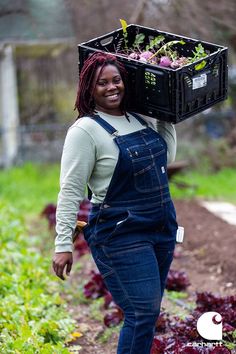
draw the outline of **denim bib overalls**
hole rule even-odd
[[[120,335],[117,354],[149,354],[155,330],[155,323],[160,311],[160,305],[165,285],[166,278],[173,258],[177,226],[175,209],[170,196],[167,173],[167,145],[162,136],[148,126],[146,122],[136,114],[131,113],[144,127],[140,130],[124,135],[119,135],[119,132],[99,116],[95,115],[91,117],[107,131],[112,136],[119,149],[119,157],[109,186],[104,201],[100,204],[94,204],[90,213],[88,225],[84,229],[84,236],[90,247],[93,258],[115,302],[122,308],[125,318]]]

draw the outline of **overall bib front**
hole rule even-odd
[[[165,286],[166,279],[173,257],[177,227],[175,208],[172,202],[169,190],[167,172],[167,145],[162,136],[148,126],[146,122],[136,114],[132,113],[144,127],[140,130],[122,136],[109,124],[98,115],[91,117],[114,137],[114,141],[119,149],[119,157],[109,186],[104,201],[100,204],[94,204],[92,208],[87,226],[83,229],[85,238],[88,243],[95,262],[115,302],[120,306],[124,313],[125,319],[120,335],[117,354],[149,354],[151,347],[155,329],[155,323],[159,314],[161,301]]]

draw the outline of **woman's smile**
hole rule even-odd
[[[111,94],[104,96],[106,97],[110,100],[112,101],[116,101],[119,97],[119,93],[115,93],[117,94]]]

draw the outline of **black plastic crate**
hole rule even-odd
[[[165,43],[174,40],[184,40],[185,44],[173,46],[182,56],[192,56],[192,51],[200,42],[208,54],[204,59],[206,63],[205,67],[200,70],[196,70],[196,64],[199,62],[192,63],[177,69],[168,68],[133,60],[116,53],[117,48],[123,48],[124,44],[123,33],[122,28],[78,45],[79,55],[79,70],[81,70],[83,63],[90,53],[97,51],[102,51],[114,53],[117,57],[125,66],[129,75],[129,91],[130,97],[129,110],[157,118],[161,120],[177,123],[186,119],[206,109],[227,98],[228,73],[227,58],[228,49],[222,46],[166,32],[160,31],[154,29],[132,24],[127,27],[128,37],[128,46],[131,46],[137,33],[144,33],[146,40],[144,46],[148,44],[149,40],[159,35],[165,35]]]

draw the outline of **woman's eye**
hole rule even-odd
[[[105,86],[106,84],[106,82],[102,81],[104,82],[98,82],[97,84],[100,86]]]
[[[109,83],[106,81],[99,81],[98,80],[97,85],[101,86],[105,86]],[[113,84],[119,84],[121,82],[121,78],[114,78],[112,81]]]

